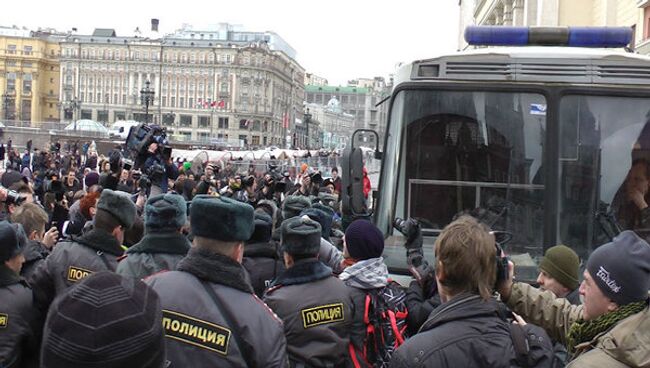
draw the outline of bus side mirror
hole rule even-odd
[[[355,217],[362,216],[367,216],[367,209],[364,198],[363,191],[363,161],[362,150],[349,145],[345,149],[343,153],[341,182],[342,184],[341,190],[342,210],[344,215]]]

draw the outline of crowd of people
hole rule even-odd
[[[580,277],[580,260],[572,249],[559,245],[548,249],[539,266],[538,288],[514,280],[514,266],[506,260],[490,228],[472,216],[462,215],[445,227],[434,243],[435,265],[426,262],[419,222],[409,219],[398,227],[404,233],[407,263],[415,279],[405,288],[390,279],[384,258],[384,234],[367,219],[344,219],[341,210],[341,181],[336,166],[323,173],[306,165],[285,172],[274,166],[238,172],[230,162],[193,164],[170,159],[161,163],[164,175],[154,180],[111,155],[99,157],[89,146],[76,144],[56,145],[42,151],[27,149],[19,164],[10,158],[0,180],[4,219],[0,223],[0,367],[514,367],[650,367],[650,322],[647,297],[650,286],[650,245],[629,230],[593,251]]]

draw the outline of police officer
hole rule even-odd
[[[321,242],[321,226],[306,216],[288,219],[283,222],[281,230],[282,236],[281,240],[286,270],[271,286],[265,295],[265,301],[269,306],[284,322],[290,361],[293,367],[337,367],[344,366],[348,360],[349,330],[352,318],[351,301],[349,291],[342,281],[332,275],[332,270],[317,258]]]
[[[34,336],[37,330],[36,323],[38,314],[34,308],[32,291],[24,279],[19,276],[24,259],[22,253],[27,241],[21,225],[17,224],[12,225],[3,220],[0,224],[0,367],[36,367],[38,354],[38,339]]]
[[[170,367],[285,367],[287,363],[286,344],[281,321],[255,295],[245,276],[245,270],[241,265],[244,249],[244,242],[250,238],[254,228],[254,215],[252,206],[228,198],[198,195],[193,200],[190,210],[191,228],[194,235],[193,246],[186,257],[178,264],[177,271],[159,273],[145,280],[160,296],[163,313],[163,324],[166,334],[167,357],[171,363]]]
[[[276,277],[285,270],[284,263],[278,251],[276,242],[271,240],[272,222],[272,218],[261,209],[255,210],[255,228],[252,236],[246,243],[244,250],[244,257],[242,263],[250,275],[251,283],[255,292],[258,297],[262,297],[264,291]]]
[[[34,290],[37,306],[41,311],[46,312],[54,297],[86,276],[95,272],[103,270],[115,271],[117,266],[117,260],[123,253],[121,245],[124,239],[124,232],[131,227],[135,221],[136,215],[136,209],[134,204],[126,193],[104,189],[98,202],[92,230],[85,232],[81,237],[74,237],[69,241],[65,241],[58,244],[48,258],[38,266],[30,280]]]
[[[187,221],[187,207],[186,202],[181,195],[168,193],[154,196],[147,201],[144,211],[145,215],[144,221],[145,235],[140,242],[129,248],[126,252],[125,258],[121,259],[117,267],[117,273],[126,276],[141,279],[164,270],[174,270],[179,261],[186,255],[191,245],[187,238],[181,230]]]

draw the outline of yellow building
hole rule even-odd
[[[650,34],[648,30],[650,14],[650,0],[460,0],[461,11],[460,18],[461,36],[459,40],[459,49],[465,49],[467,45],[462,38],[462,30],[468,25],[550,26],[629,26],[636,29],[632,43],[640,53],[650,53]]]
[[[0,121],[10,125],[15,124],[39,127],[44,121],[59,121],[59,110],[57,104],[59,100],[60,68],[59,58],[60,54],[60,36],[49,32],[35,32],[22,29],[0,27]]]

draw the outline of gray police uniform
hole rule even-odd
[[[146,234],[142,240],[127,250],[124,258],[120,259],[116,272],[124,276],[142,279],[159,272],[164,271],[175,270],[178,263],[187,253],[191,246],[189,240],[181,233],[173,232],[175,233],[154,233]]]
[[[283,320],[290,361],[293,367],[338,367],[346,365],[349,361],[348,347],[350,339],[350,327],[354,312],[351,308],[353,304],[347,286],[332,274],[332,269],[327,266],[316,258],[321,246],[321,228],[318,223],[305,216],[288,219],[282,223],[282,250],[294,257],[294,264],[275,280],[265,295],[264,300],[275,313]]]
[[[166,332],[167,359],[172,363],[169,367],[287,367],[286,344],[282,323],[264,303],[254,295],[252,288],[245,279],[245,271],[241,265],[230,258],[203,250],[194,248],[188,254],[178,265],[178,271],[159,273],[145,280],[159,295],[163,311],[163,326]]]
[[[342,367],[348,360],[349,329],[353,316],[349,291],[342,281],[332,275],[331,269],[318,260],[300,260],[281,275],[266,293],[264,300],[269,306],[284,322],[289,354],[292,366],[301,367]]]
[[[35,298],[39,310],[46,312],[54,298],[62,292],[85,277],[95,272],[104,270],[115,271],[117,264],[117,258],[122,255],[123,251],[118,241],[113,235],[102,229],[94,229],[71,241],[65,241],[58,244],[50,255],[36,269],[29,280],[34,290]]]
[[[36,367],[38,359],[38,339],[35,335],[40,328],[36,326],[38,314],[33,306],[32,291],[24,280],[3,264],[0,264],[0,367]]]

